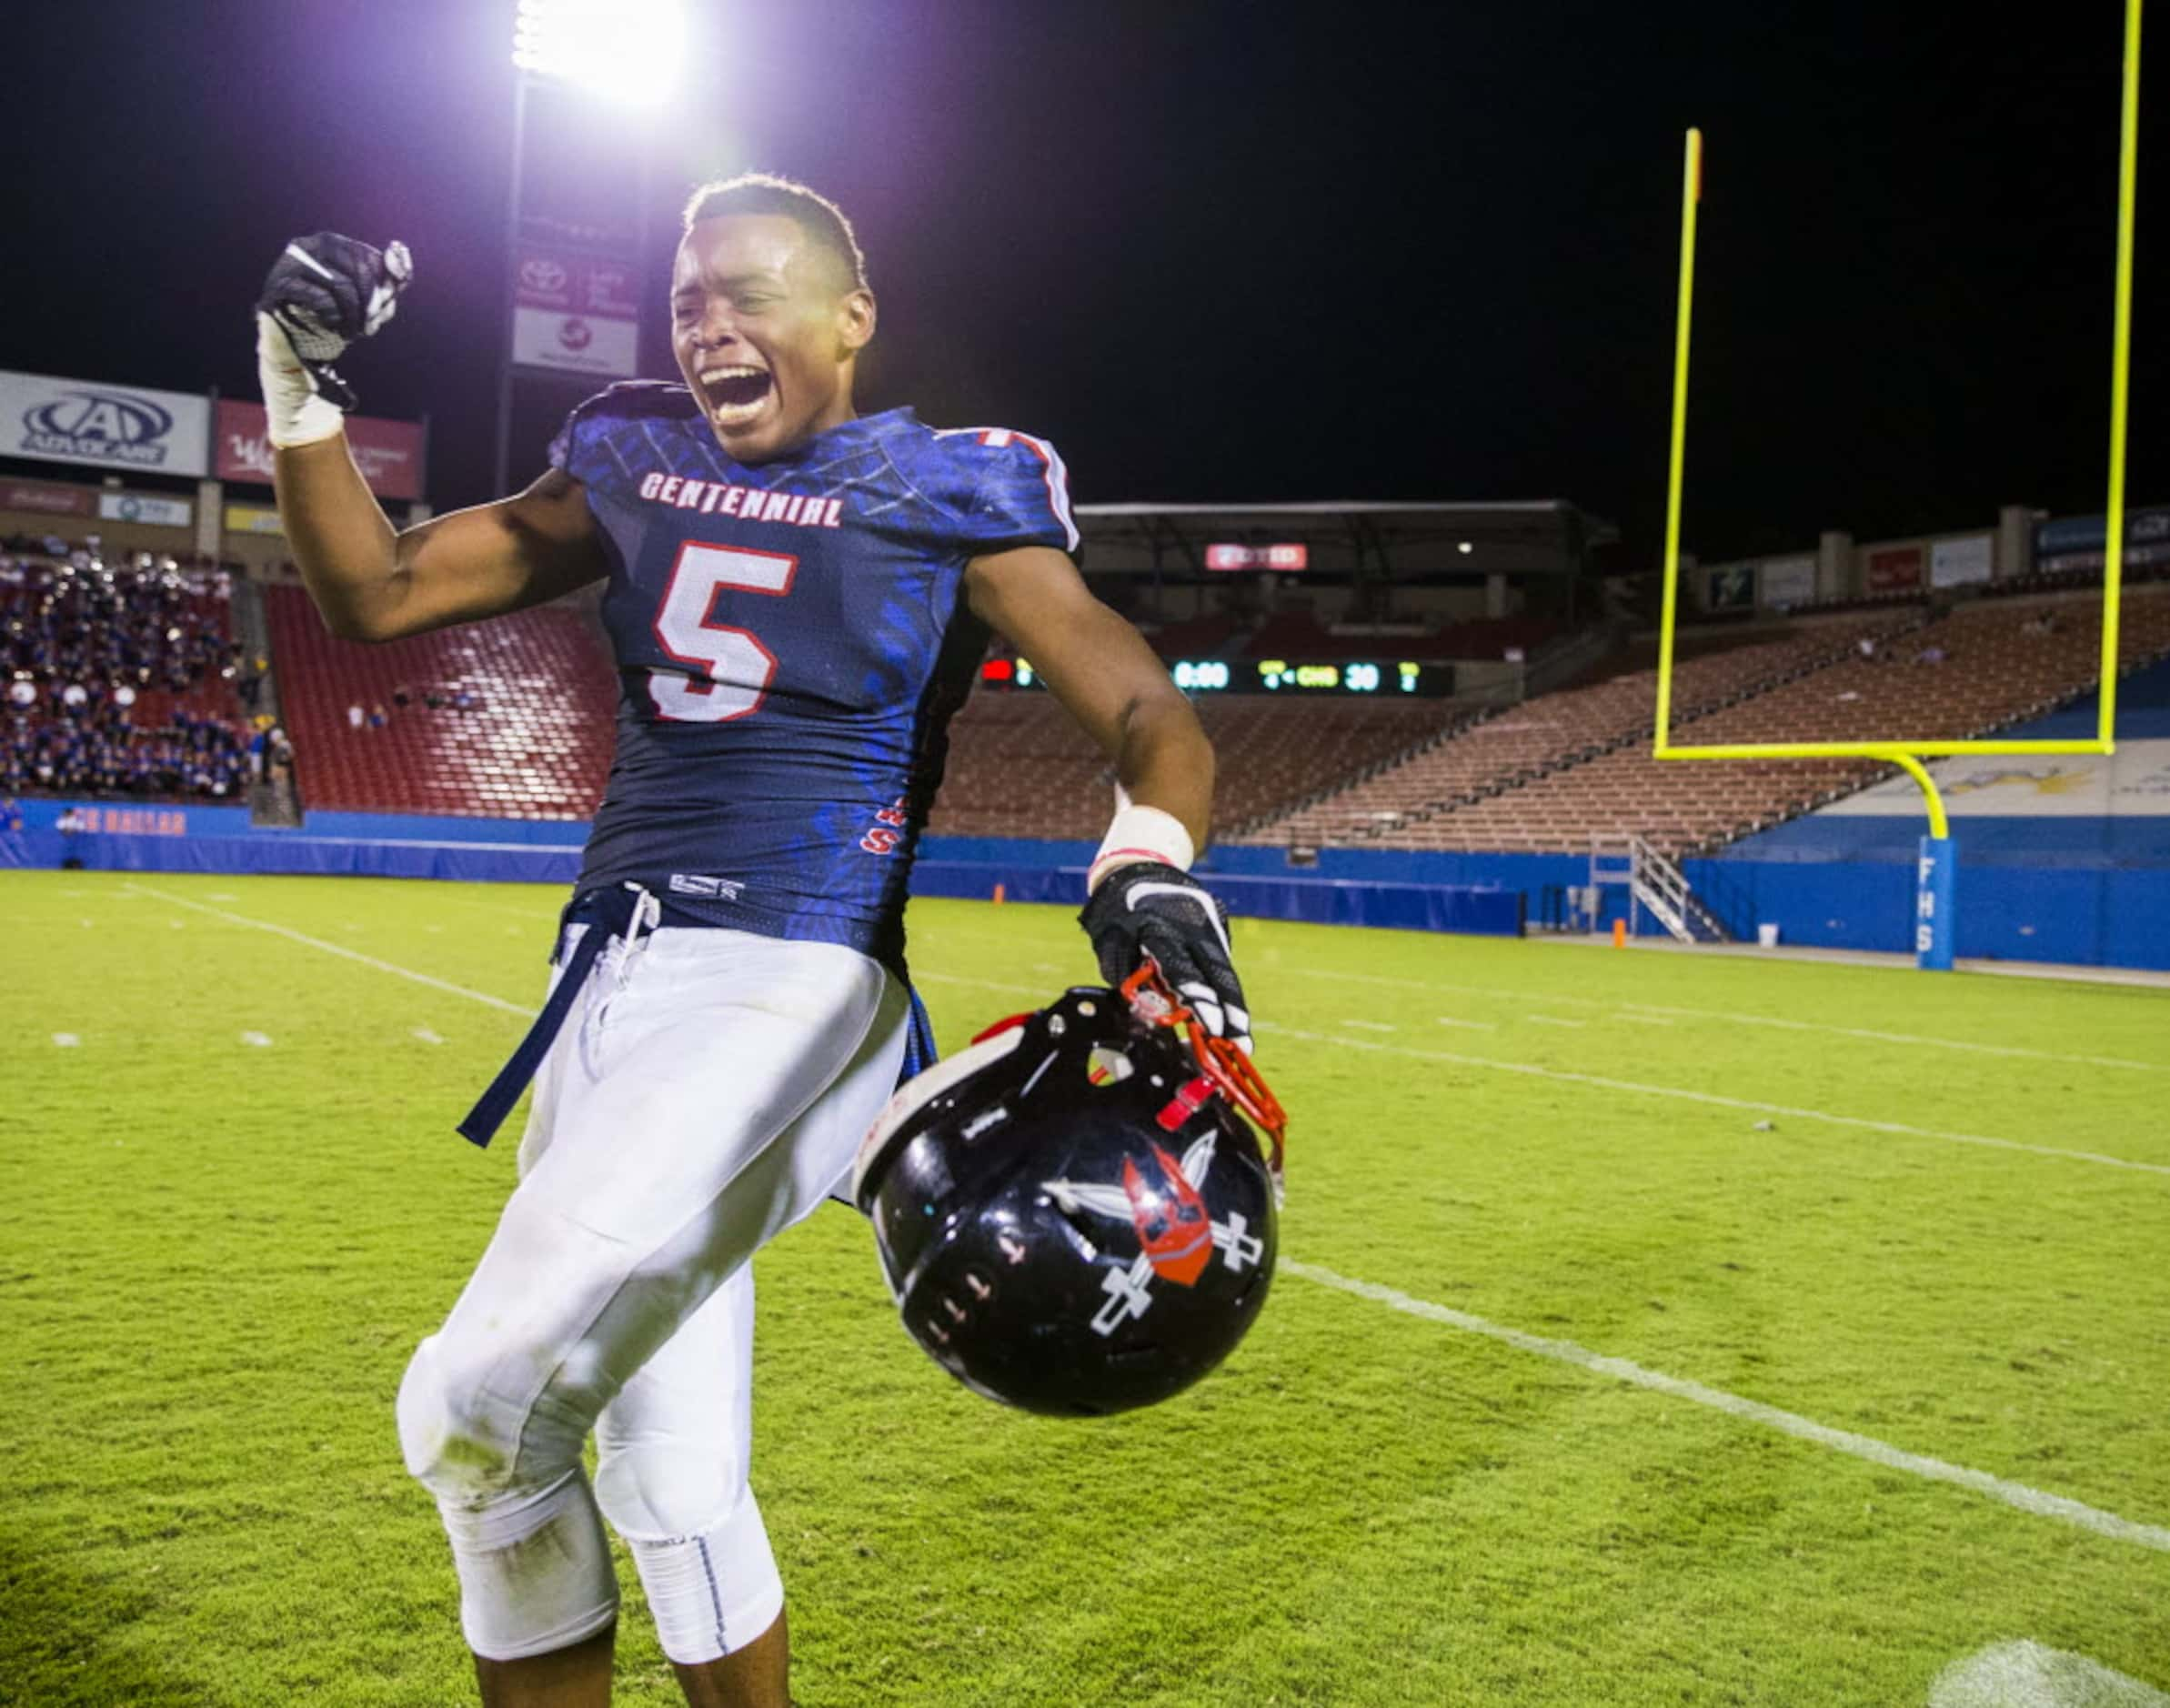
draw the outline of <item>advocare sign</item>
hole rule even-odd
[[[200,477],[209,472],[210,408],[206,397],[0,370],[0,455],[88,467]]]

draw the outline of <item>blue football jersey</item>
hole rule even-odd
[[[583,485],[610,564],[602,612],[620,676],[615,762],[587,848],[580,889],[635,881],[657,892],[679,919],[789,938],[842,942],[904,973],[902,912],[920,828],[941,778],[948,721],[969,692],[990,637],[964,602],[962,575],[971,557],[1030,544],[1076,551],[1063,463],[1046,442],[1004,429],[932,430],[905,408],[858,418],[819,436],[789,456],[749,468],[728,455],[683,385],[631,381],[579,405],[550,448],[550,463]]]

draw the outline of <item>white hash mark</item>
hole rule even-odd
[[[80,1043],[79,1036],[70,1032],[56,1032],[52,1035],[52,1040],[55,1046],[60,1048],[72,1048],[78,1047]]]
[[[1994,1643],[1946,1667],[1931,1684],[1926,1708],[2170,1708],[2170,1695],[2077,1653],[2052,1649],[2034,1642],[2023,1640]]]
[[[259,1031],[245,1030],[239,1034],[240,1040],[244,1045],[258,1048],[266,1048],[272,1046],[273,1040],[269,1036]]]
[[[412,1037],[427,1044],[440,1045],[446,1041],[438,1033],[427,1027],[417,1027],[413,1030]]]

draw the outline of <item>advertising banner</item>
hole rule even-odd
[[[98,495],[97,512],[101,518],[156,526],[186,528],[194,524],[194,506],[189,501],[145,494],[102,492]]]
[[[225,507],[224,525],[226,532],[283,536],[283,525],[276,507],[239,505],[229,505]]]
[[[1866,556],[1865,589],[1873,593],[1902,590],[1921,586],[1924,553],[1919,544],[1871,549]]]
[[[53,516],[88,516],[94,513],[94,492],[89,488],[37,481],[15,480],[0,482],[0,509]]]
[[[206,397],[0,370],[0,455],[62,463],[201,477],[208,472],[209,407]]]
[[[2107,516],[2062,518],[2041,525],[2036,531],[2037,568],[2047,570],[2099,568],[2105,566],[2107,538]],[[2170,562],[2170,507],[2126,511],[2125,562],[2133,566]]]
[[[346,435],[350,450],[370,490],[382,498],[415,500],[424,497],[424,431],[419,423],[350,415],[346,417]],[[222,398],[216,407],[216,473],[220,479],[265,484],[272,481],[272,451],[266,436],[266,417],[261,404]]]
[[[1705,608],[1713,611],[1742,609],[1753,606],[1756,596],[1756,565],[1749,563],[1713,568],[1707,572],[1707,594]]]
[[[1208,544],[1204,558],[1206,569],[1215,571],[1258,569],[1293,572],[1304,570],[1308,565],[1308,548],[1303,542],[1261,546],[1230,543]]]
[[[1992,576],[1994,536],[1985,534],[1934,542],[1931,549],[1931,584],[1934,588],[1988,582]]]
[[[516,366],[614,377],[629,377],[637,372],[638,315],[634,296],[638,274],[629,261],[525,245],[516,251],[512,358]]]
[[[1790,607],[1812,602],[1815,596],[1817,560],[1812,554],[1768,560],[1762,567],[1761,600],[1765,606]]]

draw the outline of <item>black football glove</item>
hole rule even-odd
[[[1100,883],[1079,917],[1095,950],[1103,979],[1120,987],[1149,957],[1211,1035],[1227,1038],[1248,1054],[1252,1049],[1251,1017],[1233,967],[1222,906],[1198,881],[1179,869],[1155,860],[1119,866]]]
[[[397,297],[412,278],[412,261],[405,244],[394,241],[382,249],[332,232],[290,240],[269,273],[257,307],[284,332],[319,394],[344,411],[352,411],[358,401],[351,387],[329,367],[351,344],[379,330],[395,314]]]

